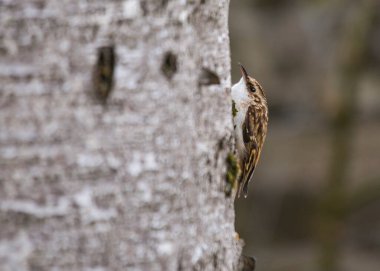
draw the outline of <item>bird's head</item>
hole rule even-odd
[[[246,70],[243,66],[243,65],[239,63],[240,68],[242,75],[242,77],[245,83],[246,89],[248,93],[257,94],[261,96],[265,97],[265,95],[263,89],[256,79],[252,78],[254,77],[249,76]]]

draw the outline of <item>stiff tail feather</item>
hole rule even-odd
[[[237,196],[239,199],[241,194],[241,193],[243,189],[243,178],[244,177],[240,176],[238,181]]]
[[[253,168],[249,171],[249,173],[247,177],[244,171],[239,178],[238,182],[238,186],[237,193],[239,199],[243,191],[243,194],[244,198],[247,198],[248,194],[248,185],[253,176],[253,173],[255,169],[255,167],[251,167]]]

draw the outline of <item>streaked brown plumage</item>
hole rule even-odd
[[[255,79],[249,76],[243,66],[241,64],[242,79],[232,87],[232,97],[235,109],[234,120],[234,125],[238,158],[241,170],[241,174],[238,181],[238,198],[243,193],[246,198],[248,191],[248,184],[252,179],[254,171],[259,160],[267,132],[268,120],[268,110],[266,97],[262,87]]]

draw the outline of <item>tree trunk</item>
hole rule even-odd
[[[230,74],[229,41],[227,24],[229,0],[159,1],[138,0],[90,1],[64,0],[0,0],[0,86],[0,270],[236,270],[242,245],[235,239],[233,200],[227,170],[231,163],[226,160],[231,150]]]

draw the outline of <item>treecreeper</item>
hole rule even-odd
[[[240,197],[242,193],[246,198],[248,194],[248,184],[253,178],[253,174],[259,160],[265,139],[267,134],[268,122],[268,111],[267,100],[263,89],[257,80],[250,76],[248,74],[245,68],[239,63],[242,76],[239,82],[233,85],[231,94],[232,96],[232,109],[236,148],[237,155],[241,172],[238,178],[237,196]]]

